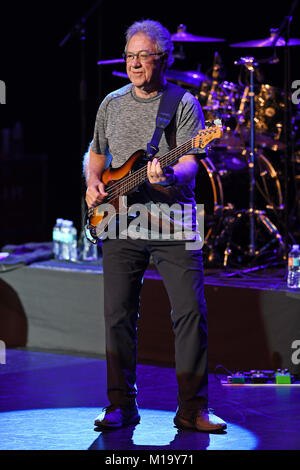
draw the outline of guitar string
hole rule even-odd
[[[163,160],[168,160],[170,157],[172,159],[178,152],[179,156],[182,150],[186,150],[181,148],[187,146],[191,144],[191,141],[187,141],[189,142],[186,142],[179,147],[177,147],[166,154],[160,157],[159,156],[159,161],[162,163]],[[133,177],[134,176],[136,176],[145,169],[147,165],[145,165],[145,166],[139,169],[132,175],[126,175],[123,179],[122,177],[122,182]],[[113,188],[112,187],[121,183],[121,181],[117,181],[112,185],[107,189]]]
[[[120,194],[123,195],[141,184],[146,177],[147,173],[147,165],[144,166],[132,174],[124,177],[121,181],[117,181],[108,187],[106,191],[109,195],[106,201],[110,201]],[[201,137],[197,136],[177,147],[161,157],[159,157],[159,161],[164,167],[170,164],[170,162],[174,161],[184,154],[189,150],[190,150],[196,146],[192,145],[197,138],[199,138],[201,142]],[[208,129],[201,131],[201,136],[209,134],[215,133],[216,129]],[[135,184],[131,187],[130,184],[132,179],[135,180]],[[198,143],[198,147],[200,146]]]
[[[147,173],[147,169],[146,165],[134,173],[135,174],[125,176],[122,180],[117,182],[110,186],[111,190],[109,195],[107,198],[108,202],[113,199],[118,195],[123,195],[127,193],[131,190],[140,185],[146,178]],[[197,136],[189,141],[174,149],[167,154],[159,158],[159,160],[163,165],[163,167],[167,166],[173,161],[177,160],[181,156],[185,154],[190,150],[196,146],[191,144],[197,137]],[[211,134],[216,131],[211,129],[202,133],[202,135]],[[134,179],[135,183],[130,185],[132,179]],[[198,147],[200,146],[198,143]]]
[[[189,150],[195,147],[193,144],[190,148],[181,148],[186,146],[190,146],[192,142],[198,138],[201,140],[201,137],[197,136],[182,144],[181,146],[177,147],[166,154],[160,157],[159,156],[159,161],[165,166],[170,164],[169,160],[171,156],[171,163],[174,159],[175,154],[176,156],[175,160],[181,156]],[[107,189],[108,194],[114,190],[116,186],[121,185],[128,182],[128,180],[134,177],[139,177],[140,172],[144,173],[146,165],[138,170],[134,172],[134,174],[123,177],[121,181],[117,181],[111,185]],[[208,129],[210,130],[204,129],[206,130],[200,131],[202,136],[203,135],[215,133],[215,129]]]
[[[129,191],[142,183],[145,178],[146,180],[147,170],[147,164],[132,174],[126,176],[120,181],[118,181],[109,187],[106,192],[110,193],[107,199],[108,201],[113,199],[119,194],[123,194]],[[167,166],[171,161],[175,160],[192,148],[190,142],[186,142],[186,143],[176,149],[163,156],[159,158],[159,161],[163,167]],[[131,186],[131,180],[134,180],[134,184]]]

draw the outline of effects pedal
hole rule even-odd
[[[284,385],[292,384],[295,378],[289,373],[288,369],[279,369],[275,371],[263,370],[252,370],[249,372],[236,372],[231,375],[227,376],[226,380],[221,382],[225,385],[279,385],[286,384]]]

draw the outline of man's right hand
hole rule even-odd
[[[94,207],[102,203],[108,195],[107,191],[106,193],[105,190],[105,186],[100,180],[99,182],[91,184],[87,187],[86,193],[86,197],[85,199],[88,207]]]

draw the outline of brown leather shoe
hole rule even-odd
[[[178,410],[174,419],[175,426],[181,429],[192,429],[203,432],[219,432],[223,431],[227,428],[227,424],[223,420],[207,410],[201,409],[193,411],[186,411]]]
[[[140,416],[136,405],[128,407],[118,407],[111,405],[103,409],[105,410],[96,418],[94,423],[97,427],[105,429],[109,429],[120,428],[127,425],[138,424],[140,421]]]

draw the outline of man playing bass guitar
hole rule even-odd
[[[107,393],[110,404],[95,420],[95,426],[106,429],[116,428],[138,423],[140,419],[137,403],[136,366],[137,323],[140,291],[144,274],[151,256],[161,276],[167,290],[172,308],[171,315],[175,340],[175,357],[178,388],[178,407],[174,420],[176,427],[206,432],[224,431],[227,423],[208,411],[207,330],[207,314],[204,292],[202,253],[198,245],[187,248],[185,239],[175,235],[181,233],[198,234],[194,193],[195,177],[204,149],[187,147],[172,166],[164,167],[160,157],[176,148],[195,136],[205,125],[199,101],[188,92],[184,92],[173,119],[164,131],[159,144],[159,154],[145,164],[146,180],[136,190],[128,193],[129,202],[142,204],[149,209],[153,204],[160,208],[165,208],[166,204],[184,208],[185,212],[183,219],[169,220],[173,228],[168,238],[158,229],[156,237],[151,234],[148,226],[140,227],[140,236],[121,236],[119,230],[116,237],[106,237],[103,241],[104,307],[106,331]],[[127,73],[131,83],[109,94],[102,102],[97,113],[93,140],[85,165],[86,185],[86,202],[90,210],[108,201],[117,186],[107,185],[102,179],[109,162],[112,169],[120,168],[138,149],[146,149],[154,133],[160,101],[168,86],[165,76],[166,69],[173,63],[172,54],[173,46],[169,32],[159,22],[148,20],[134,23],[126,32],[125,60]],[[133,216],[129,214],[128,220],[133,220]]]

